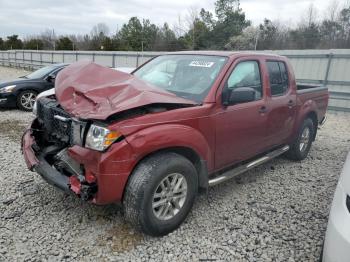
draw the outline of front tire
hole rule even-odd
[[[20,110],[27,111],[32,111],[37,96],[37,92],[36,92],[32,90],[27,90],[19,93],[19,94],[17,97],[17,106]]]
[[[310,150],[314,136],[315,132],[315,129],[313,121],[309,118],[308,118],[303,121],[303,122],[300,128],[299,129],[298,134],[296,138],[290,146],[290,150],[286,153],[288,158],[296,161],[300,161],[306,158]]]
[[[185,219],[192,208],[198,189],[198,179],[196,170],[191,162],[183,156],[170,152],[168,153],[159,153],[145,159],[136,167],[129,180],[126,189],[123,202],[124,212],[126,220],[135,227],[148,235],[157,236],[165,235],[178,228]]]

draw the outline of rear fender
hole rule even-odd
[[[298,131],[300,127],[305,119],[310,117],[314,122],[315,126],[315,131],[314,138],[315,138],[317,130],[317,126],[319,121],[317,114],[318,110],[316,102],[310,99],[311,100],[307,100],[304,104],[299,107],[299,112],[296,119],[295,126],[294,125],[293,139],[294,139],[298,133]]]

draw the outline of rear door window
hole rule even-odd
[[[271,93],[272,96],[280,96],[286,93],[288,89],[288,74],[286,66],[284,62],[278,61],[269,61],[266,63],[268,69],[270,85]]]

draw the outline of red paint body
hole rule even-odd
[[[99,204],[104,204],[121,201],[128,178],[139,161],[148,155],[159,150],[178,147],[191,149],[205,162],[208,176],[218,171],[269,150],[280,145],[289,144],[296,135],[300,124],[307,115],[316,114],[318,123],[325,117],[328,101],[328,91],[315,91],[307,93],[298,94],[294,75],[291,66],[285,57],[243,53],[211,52],[198,52],[194,54],[229,56],[228,62],[223,68],[204,101],[203,105],[183,108],[138,116],[110,124],[108,128],[122,133],[125,138],[114,144],[104,152],[99,152],[78,146],[74,146],[69,149],[69,155],[84,166],[87,177],[95,176],[97,180],[98,190],[92,202]],[[263,86],[263,100],[223,107],[221,100],[224,83],[237,63],[245,60],[255,60],[259,62]],[[284,61],[287,65],[289,73],[289,89],[285,95],[273,98],[270,91],[269,78],[266,66],[266,60],[273,60]],[[74,107],[67,99],[64,103],[64,96],[71,96],[66,87],[56,93],[58,99],[64,108],[71,113],[88,116],[94,119],[105,119],[114,112],[104,101],[104,106],[95,111],[91,110],[91,102],[81,102],[80,107]],[[24,139],[24,153],[29,169],[34,165],[35,157],[29,145],[35,143],[28,132]],[[106,97],[113,95],[113,89],[107,87],[88,93],[93,99],[101,99],[101,93]],[[146,100],[139,96],[133,103],[129,103],[127,107],[136,107],[150,102],[146,99],[157,101],[152,95],[144,94]],[[160,96],[166,100],[172,97],[165,92],[161,92]],[[129,79],[129,83],[133,85],[141,84],[139,80]],[[268,110],[263,113],[258,112],[263,105]],[[69,67],[64,70],[64,74],[69,74]],[[184,104],[192,102],[181,99]],[[293,101],[293,106],[288,106],[289,101]],[[79,92],[87,92],[88,88]],[[90,109],[85,110],[84,104]],[[98,84],[103,82],[101,77]]]

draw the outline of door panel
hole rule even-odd
[[[255,101],[236,104],[225,107],[221,106],[218,111],[214,116],[216,135],[215,168],[221,169],[252,157],[263,151],[266,144],[265,140],[266,136],[266,98],[263,81],[261,74],[260,61],[256,60],[244,60],[242,59],[235,62],[230,72],[224,81],[224,86],[222,90],[223,98],[226,102],[225,104],[230,104],[227,99],[233,90],[240,88],[251,88],[255,90]]]
[[[267,145],[270,147],[280,145],[286,141],[290,136],[293,129],[295,118],[295,98],[294,100],[295,95],[290,94],[285,96],[280,97],[272,98],[269,104],[270,109],[267,115],[267,131],[269,144]],[[293,101],[294,105],[289,107],[289,101]]]
[[[270,147],[278,146],[285,142],[290,136],[292,132],[295,119],[296,109],[296,95],[289,76],[286,64],[281,61],[268,61],[266,62],[269,75],[270,90],[271,90],[268,102],[270,109],[267,115],[267,123],[268,145]]]
[[[259,112],[262,107],[266,105],[264,100],[260,100],[258,101],[231,106],[216,115],[215,114],[216,140],[216,146],[215,165],[217,169],[220,169],[247,159],[250,158],[263,151],[265,147],[266,129],[266,114]]]

